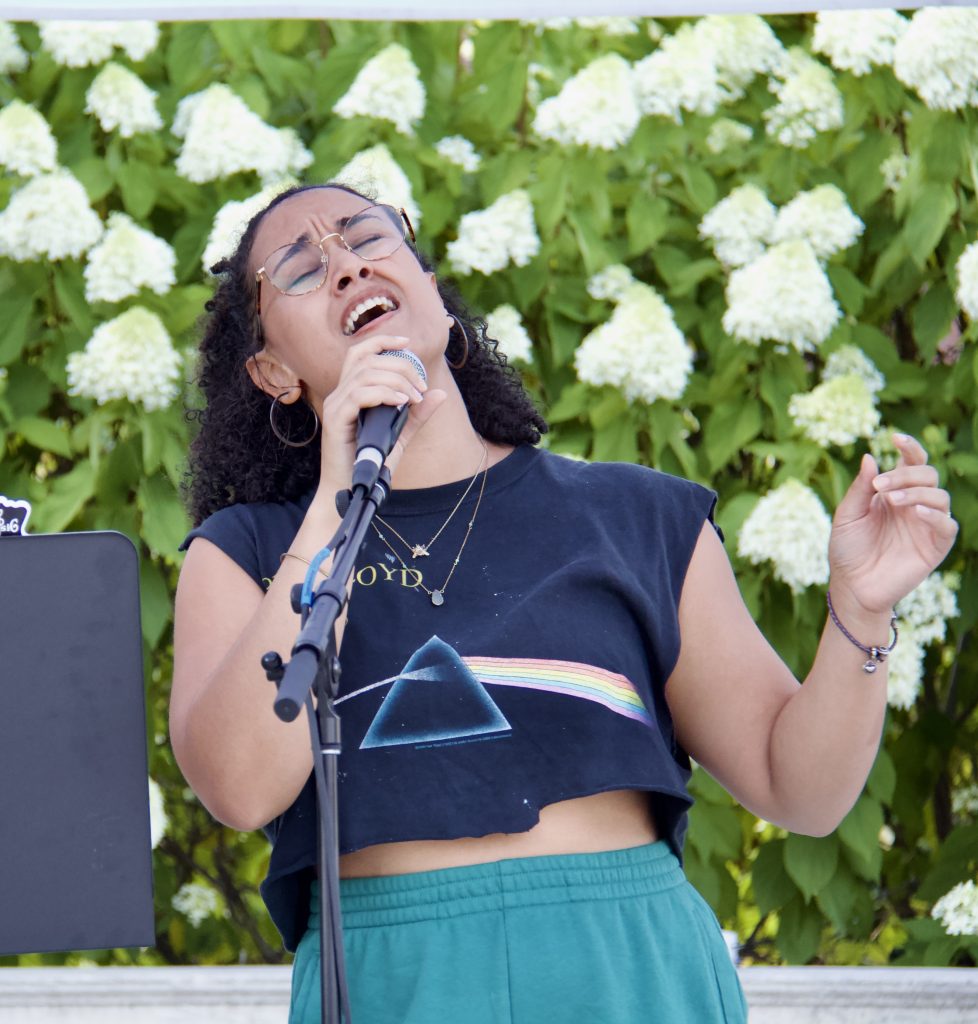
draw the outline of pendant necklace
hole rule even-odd
[[[488,471],[488,450],[483,441],[484,452],[482,476],[482,482],[475,506],[460,546],[445,580],[440,587],[432,590],[426,587],[419,579],[417,584],[428,596],[432,604],[437,608],[445,603],[444,593],[460,561],[461,556],[474,526],[484,493]],[[442,531],[461,505],[461,499],[453,510],[446,522],[427,545],[413,546],[397,533],[385,521],[384,525],[413,553],[415,547],[427,548]],[[377,526],[373,519],[371,525],[380,539],[396,557],[405,571],[410,570],[403,558]],[[466,490],[463,499],[469,492],[479,474],[478,470]],[[429,553],[425,549],[424,556]]]
[[[432,546],[448,525],[470,492],[483,468],[487,468],[489,455],[487,445],[482,441],[483,451],[478,468],[466,487],[458,501],[442,525],[426,544],[413,544],[396,531],[392,525],[376,513],[375,518],[409,550],[412,558],[428,557]]]

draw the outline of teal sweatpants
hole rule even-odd
[[[389,877],[342,880],[341,895],[352,1024],[654,1024],[741,1024],[746,1021],[746,1005],[714,913],[688,882],[674,854],[663,841],[651,845],[603,853],[521,858],[474,866]],[[294,961],[290,1024],[320,1024],[318,893],[314,886],[312,915]]]

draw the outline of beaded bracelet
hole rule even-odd
[[[874,673],[896,646],[898,638],[897,619],[895,615],[891,617],[890,625],[893,635],[891,642],[885,646],[866,646],[859,642],[845,627],[839,619],[832,604],[831,595],[827,590],[826,598],[829,615],[834,624],[851,643],[869,656],[867,660],[862,667],[864,672],[868,674]]]

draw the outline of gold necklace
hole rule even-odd
[[[394,527],[383,519],[378,513],[374,518],[385,526],[410,552],[412,558],[428,557],[431,547],[448,525],[470,492],[483,468],[487,468],[489,453],[485,442],[480,438],[483,450],[479,466],[456,504],[442,525],[426,544],[413,544],[396,531]]]
[[[447,576],[440,588],[430,590],[418,579],[417,584],[428,596],[432,604],[437,607],[443,605],[445,600],[444,593],[459,563],[462,553],[472,531],[481,503],[485,488],[489,468],[486,464],[478,497],[464,537]],[[377,526],[375,521],[371,519],[371,525],[380,539],[390,550],[398,560],[406,572],[410,570],[399,553],[387,539]]]

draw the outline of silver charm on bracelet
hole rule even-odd
[[[834,624],[851,643],[869,656],[867,660],[862,666],[863,671],[867,674],[875,673],[878,667],[894,649],[898,640],[897,618],[894,614],[891,618],[890,625],[893,635],[889,645],[867,646],[859,642],[845,627],[839,619],[832,604],[831,595],[827,590],[826,598],[829,615]]]

